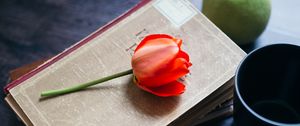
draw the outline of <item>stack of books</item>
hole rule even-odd
[[[52,58],[30,72],[22,76],[9,84],[5,89],[7,93],[6,100],[12,108],[26,125],[131,125],[187,125],[192,124],[204,116],[218,105],[232,97],[233,93],[233,77],[238,64],[245,55],[243,51],[202,14],[187,0],[143,0],[130,10],[56,56]],[[84,90],[60,96],[47,98],[42,98],[40,95],[42,91],[54,89],[58,89],[93,80],[109,75],[126,70],[131,68],[131,57],[136,46],[146,35],[159,33],[168,34],[174,36],[183,40],[182,48],[190,55],[190,59],[193,65],[190,69],[190,73],[185,78],[186,91],[182,95],[175,97],[158,97],[139,89],[132,81],[132,76],[126,76],[106,82],[102,84],[88,88]]]

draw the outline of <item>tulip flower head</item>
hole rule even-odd
[[[155,95],[164,97],[171,96],[176,96],[182,94],[185,90],[185,85],[177,80],[190,72],[188,68],[192,65],[190,62],[188,54],[181,50],[182,40],[173,37],[165,34],[154,34],[145,37],[137,47],[134,52],[132,59],[132,67],[134,76],[134,80],[138,87],[142,89]]]

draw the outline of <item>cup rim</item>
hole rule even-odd
[[[272,44],[261,47],[252,51],[246,56],[242,59],[236,70],[235,79],[235,92],[237,97],[241,102],[244,107],[254,116],[263,121],[273,125],[278,125],[295,126],[299,126],[300,124],[300,123],[283,123],[271,120],[264,117],[255,112],[254,110],[249,107],[247,103],[246,103],[241,95],[239,88],[239,85],[237,84],[239,76],[238,72],[239,73],[241,68],[247,59],[261,50],[268,48],[270,48],[276,46],[289,46],[296,47],[300,48],[300,46],[298,45],[282,43],[277,43],[279,44]]]

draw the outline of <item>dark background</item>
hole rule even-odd
[[[51,57],[80,40],[113,19],[123,13],[137,3],[140,0],[1,0],[0,4],[0,84],[2,88],[7,84],[8,78],[8,72],[13,69],[40,59]],[[272,14],[268,25],[264,33],[252,45],[242,46],[245,51],[248,52],[254,49],[268,44],[277,43],[290,43],[300,45],[300,1],[296,0],[272,0]],[[4,101],[5,94],[1,90],[0,107],[0,118],[1,126],[5,126],[22,125],[13,112]],[[232,121],[232,116],[225,119],[210,123],[207,125],[231,125]],[[201,0],[190,0],[200,9],[201,9]]]

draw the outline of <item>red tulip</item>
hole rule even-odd
[[[177,39],[165,34],[153,34],[145,37],[137,47],[132,58],[132,69],[128,70],[105,77],[88,82],[80,84],[67,88],[62,89],[45,91],[40,94],[44,97],[53,96],[75,92],[94,85],[99,84],[106,81],[120,77],[130,74],[134,73],[134,80],[138,87],[146,91],[156,95],[165,97],[170,96],[176,96],[183,93],[185,89],[185,85],[177,80],[186,74],[190,72],[188,68],[192,65],[189,61],[189,57],[180,47],[182,43],[182,39]]]
[[[146,91],[156,95],[165,97],[170,96],[175,96],[179,95],[183,93],[185,89],[185,85],[177,80],[188,73],[189,73],[189,69],[188,69],[191,65],[188,54],[182,51],[180,47],[182,43],[181,39],[174,38],[168,35],[162,34],[154,34],[145,37],[137,47],[132,58],[132,65],[133,73],[135,77],[135,81],[138,86],[142,89]]]

